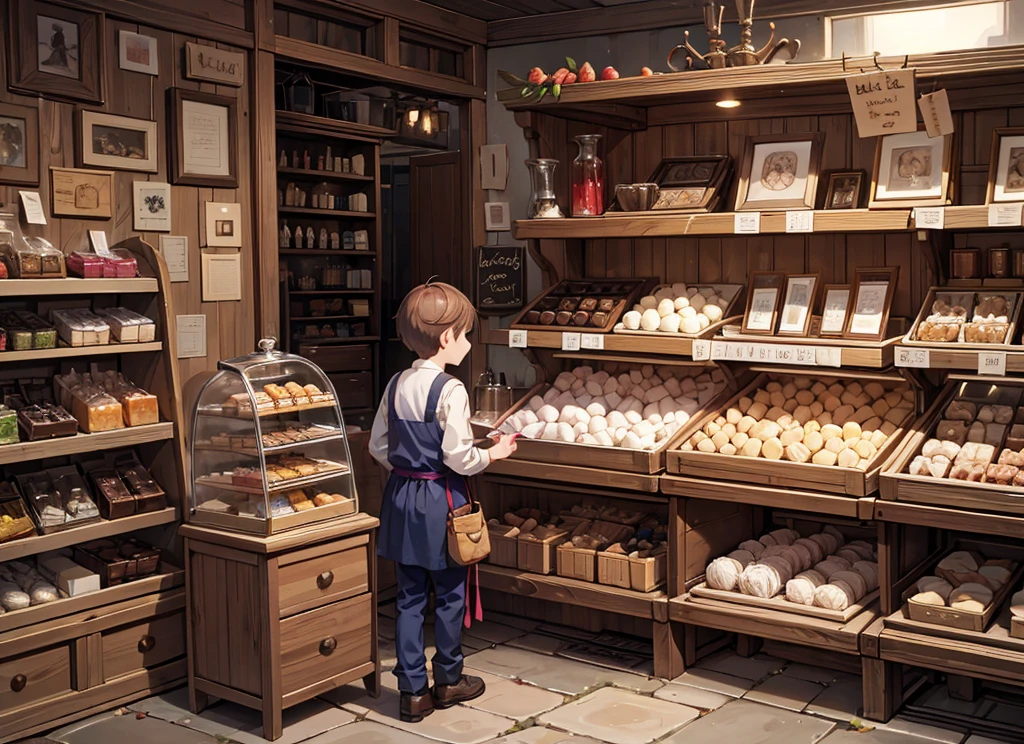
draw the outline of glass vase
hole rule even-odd
[[[604,165],[596,151],[602,135],[590,134],[575,137],[579,147],[579,153],[573,163],[572,174],[572,216],[577,217],[602,215],[604,210]]]
[[[536,159],[525,161],[530,170],[531,180],[531,195],[530,218],[560,218],[564,216],[558,205],[555,190],[554,173],[559,161],[554,159]]]

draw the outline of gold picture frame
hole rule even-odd
[[[921,127],[915,132],[886,135],[878,138],[871,187],[869,208],[906,208],[936,206],[945,206],[950,200],[950,190],[953,149],[953,134],[930,139],[925,128]],[[936,160],[941,160],[940,168],[935,167]]]
[[[986,205],[997,203],[1010,203],[1024,201],[1024,127],[1002,127],[994,129],[986,196]]]
[[[826,210],[835,210],[856,209],[860,208],[864,183],[866,179],[866,172],[859,171],[852,171],[832,172],[828,174],[828,181],[822,208]]]
[[[747,138],[738,174],[735,211],[764,211],[794,209],[813,209],[817,192],[818,176],[824,135],[819,132],[752,136]],[[752,177],[758,173],[757,181]]]

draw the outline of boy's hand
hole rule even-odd
[[[512,434],[507,434],[500,437],[496,443],[488,451],[491,461],[494,461],[508,458],[517,448],[516,439],[518,435]]]

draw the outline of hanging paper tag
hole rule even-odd
[[[760,228],[761,216],[760,212],[737,212],[734,216],[734,234],[756,234],[760,233]]]
[[[929,138],[933,138],[954,133],[954,124],[950,108],[947,91],[943,89],[932,93],[922,95],[918,102]]]
[[[809,210],[803,211],[786,211],[786,233],[811,233],[814,229],[814,212]]]
[[[94,252],[98,255],[108,257],[112,256],[109,249],[105,231],[98,230],[88,232],[89,238]]]
[[[857,125],[858,133],[861,138],[873,137],[882,135],[917,131],[917,111],[915,103],[915,71],[911,69],[883,71],[847,77],[848,90]]]
[[[528,331],[524,330],[509,330],[508,341],[509,348],[528,348]]]

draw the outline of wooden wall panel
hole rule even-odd
[[[172,235],[185,235],[189,241],[189,282],[171,284],[175,314],[206,314],[209,352],[205,358],[179,360],[182,383],[189,391],[210,371],[214,370],[219,359],[245,354],[256,348],[253,214],[251,166],[252,158],[249,80],[241,89],[183,79],[182,68],[185,42],[196,42],[234,51],[245,50],[162,29],[154,28],[107,16],[104,29],[104,106],[87,108],[158,122],[158,173],[151,174],[114,170],[113,216],[109,221],[54,218],[50,210],[50,166],[76,167],[78,108],[73,104],[15,95],[0,87],[0,101],[39,109],[40,133],[40,193],[47,215],[48,225],[25,228],[28,233],[45,238],[67,253],[88,247],[87,231],[105,229],[110,245],[137,234],[133,230],[133,181],[169,181],[168,89],[175,87],[215,94],[238,99],[237,161],[240,189],[214,189],[185,186],[172,186]],[[201,248],[204,238],[203,203],[215,200],[242,204],[242,302],[203,303],[201,297]],[[118,33],[129,30],[158,39],[159,77],[119,69],[118,64]],[[0,185],[0,197],[5,209],[21,209],[16,186]],[[229,8],[242,12],[242,0],[214,0],[208,8],[222,8],[227,14],[221,21],[233,23]],[[8,43],[6,7],[0,7],[0,37]],[[158,249],[160,233],[141,233],[141,237]],[[0,79],[6,80],[6,55],[0,55]],[[239,249],[206,249],[232,252]]]

